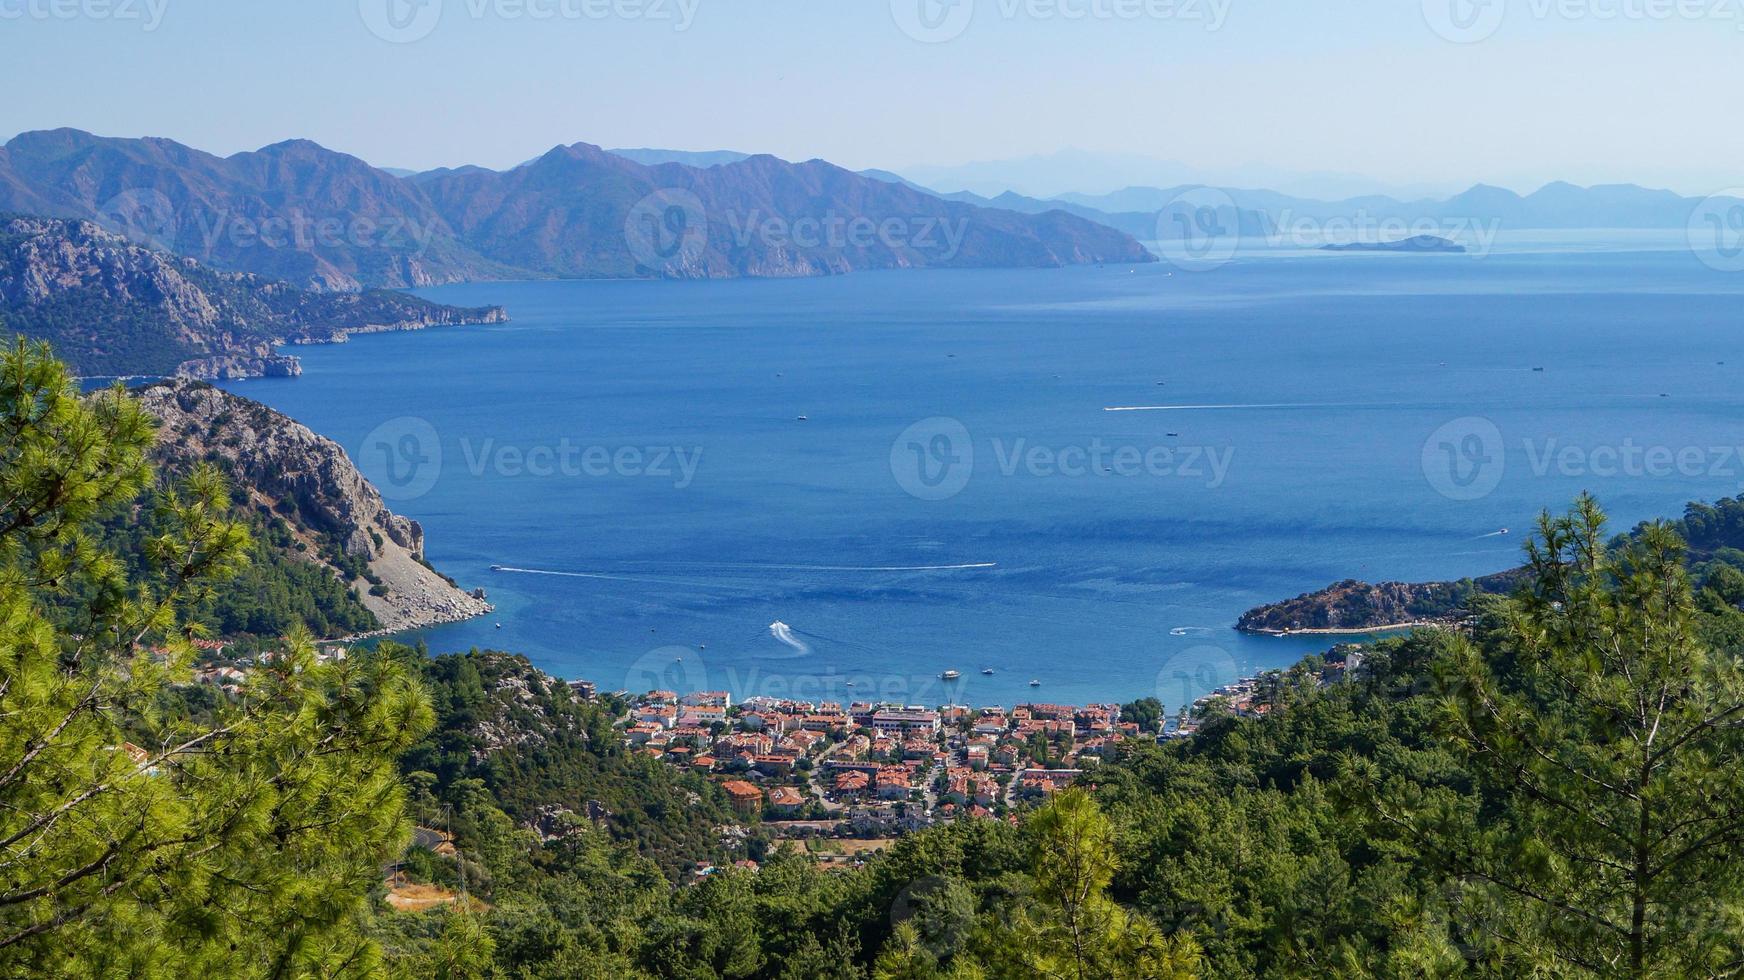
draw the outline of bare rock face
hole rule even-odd
[[[388,632],[476,617],[491,610],[483,598],[463,591],[424,563],[424,531],[416,521],[389,512],[378,490],[357,469],[341,446],[263,405],[197,381],[179,380],[152,384],[137,392],[143,406],[161,421],[158,456],[168,464],[185,465],[205,460],[219,460],[253,500],[279,512],[311,546],[306,553],[310,561],[320,561],[320,538],[340,542],[346,555],[363,559],[388,594],[372,594],[370,581],[362,577],[347,582]]]
[[[1350,579],[1297,598],[1252,609],[1242,616],[1236,627],[1246,632],[1280,634],[1304,631],[1355,632],[1412,624],[1456,621],[1465,614],[1467,605],[1476,595],[1506,593],[1521,583],[1524,572],[1517,570],[1453,582],[1409,583],[1392,582],[1373,584]]]
[[[0,216],[0,317],[9,331],[50,342],[75,371],[86,376],[174,376],[215,379],[294,375],[301,370],[297,358],[276,351],[280,343],[342,342],[349,334],[501,322],[507,318],[499,307],[454,308],[384,289],[357,293],[312,293],[261,276],[208,269],[194,260],[151,249],[113,234],[88,221]]]

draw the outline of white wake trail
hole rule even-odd
[[[770,625],[769,630],[774,639],[790,647],[801,654],[811,654],[811,648],[796,636],[792,628],[784,623],[778,621]]]
[[[675,566],[688,571],[724,570],[743,571],[810,571],[833,572],[914,572],[984,570],[998,567],[996,562],[906,566],[851,566],[686,562]],[[583,578],[636,580],[624,576],[599,572],[582,572],[524,568],[505,566],[492,566],[493,571],[501,573],[540,575]]]
[[[1105,407],[1104,412],[1147,412],[1274,409],[1285,409],[1341,407],[1322,403],[1252,403],[1250,404],[1195,404]]]

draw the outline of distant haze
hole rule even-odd
[[[1737,63],[1744,38],[1737,4],[1623,4],[1610,0],[1477,4],[1475,23],[1449,18],[1453,0],[1209,0],[1124,4],[1101,0],[763,0],[747,4],[694,0],[358,0],[324,4],[146,0],[128,4],[18,4],[0,25],[0,135],[65,126],[112,135],[161,135],[227,155],[297,135],[381,165],[420,171],[474,164],[502,170],[579,140],[611,147],[759,153],[937,178],[983,194],[1011,185],[1031,196],[1207,181],[1314,197],[1447,194],[1479,181],[1527,193],[1555,179],[1587,185],[1625,181],[1699,197],[1744,184],[1744,128],[1734,125]]]

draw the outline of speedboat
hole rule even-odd
[[[1028,685],[1034,688],[1041,686],[1041,682],[1033,678]]]
[[[951,681],[957,680],[961,677],[961,673],[954,669],[944,671],[940,676],[942,680]]]
[[[991,676],[995,674],[994,668],[986,668],[982,670],[982,674],[987,676]]]

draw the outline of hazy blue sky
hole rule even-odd
[[[860,167],[959,162],[1079,149],[1152,155],[1212,171],[1256,164],[1283,170],[1359,173],[1394,182],[1461,183],[1482,179],[1525,189],[1549,179],[1634,181],[1703,193],[1744,184],[1744,134],[1738,101],[1744,49],[1744,0],[955,0],[955,7],[928,0],[421,0],[133,0],[0,0],[0,134],[67,125],[111,135],[163,135],[224,154],[300,135],[386,166],[511,165],[560,143],[763,151]]]

